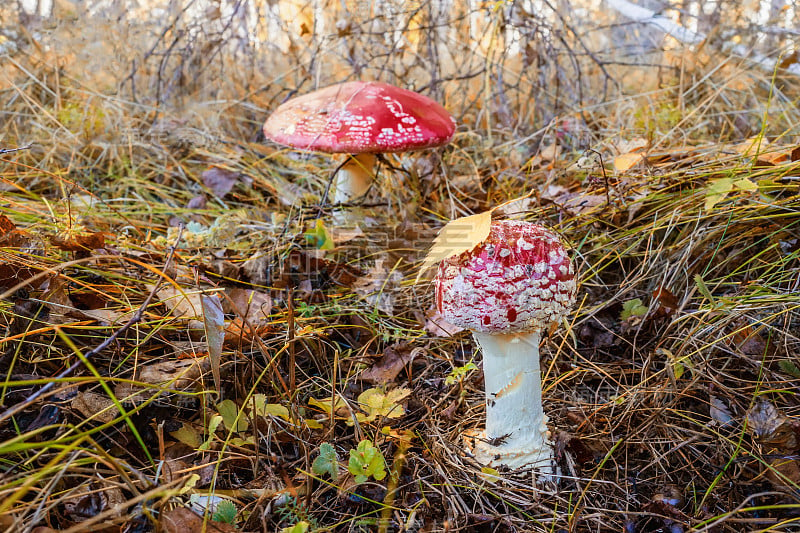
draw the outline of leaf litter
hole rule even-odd
[[[183,531],[213,529],[253,531],[379,528],[384,508],[392,527],[435,531],[476,528],[617,531],[739,530],[797,520],[798,385],[798,147],[792,144],[795,96],[767,95],[768,78],[737,87],[738,79],[757,75],[710,65],[698,51],[680,59],[696,93],[679,95],[686,112],[673,121],[676,86],[659,90],[656,104],[635,94],[554,121],[539,133],[539,99],[519,110],[505,97],[512,85],[482,76],[476,86],[469,76],[434,84],[454,109],[467,97],[474,109],[459,111],[459,132],[452,147],[412,160],[390,155],[381,187],[364,200],[365,223],[354,228],[337,227],[324,198],[329,161],[255,141],[258,122],[295,87],[228,74],[208,83],[181,75],[170,82],[150,63],[121,85],[172,95],[211,86],[232,100],[184,101],[182,118],[170,107],[110,97],[96,84],[126,79],[129,70],[75,68],[77,59],[19,39],[27,49],[20,68],[4,64],[2,142],[32,147],[0,155],[0,280],[2,319],[0,453],[7,465],[0,486],[0,525],[15,531],[24,527],[89,528]],[[581,301],[564,330],[548,334],[542,345],[545,405],[563,478],[557,490],[534,486],[530,475],[483,468],[464,452],[460,435],[480,428],[484,402],[478,353],[469,334],[441,323],[433,310],[430,284],[416,273],[485,239],[492,216],[525,218],[554,227],[570,244],[581,279]],[[730,116],[737,105],[769,120],[762,135],[730,133],[748,128]],[[140,310],[142,318],[82,365],[81,357],[113,335]],[[298,55],[316,27],[302,20],[308,30],[289,46]],[[24,404],[46,380],[55,384],[46,397]],[[349,20],[340,38],[368,38]],[[58,12],[79,12],[80,5],[58,1]],[[93,83],[75,82],[82,72],[98,74]],[[239,83],[252,83],[256,90],[230,93]],[[411,228],[398,225],[399,213],[412,216]],[[73,372],[57,382],[51,379],[78,362]],[[90,64],[117,54],[88,55]],[[762,114],[761,101],[782,111]],[[216,513],[217,497],[233,503]],[[51,31],[73,42],[63,26]]]

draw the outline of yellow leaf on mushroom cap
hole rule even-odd
[[[427,270],[447,258],[472,249],[485,240],[489,236],[493,209],[485,212],[452,220],[442,227],[438,235],[435,239],[423,262],[417,277],[417,281]]]

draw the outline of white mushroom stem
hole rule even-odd
[[[486,430],[476,439],[473,452],[479,462],[496,466],[505,465],[513,469],[525,467],[534,468],[546,476],[554,474],[553,450],[547,425],[547,416],[543,414],[542,401],[541,372],[539,365],[539,352],[540,330],[521,333],[503,334],[473,333],[482,350],[486,400]]]
[[[334,185],[334,203],[343,203],[355,200],[366,194],[371,185],[373,177],[373,170],[376,164],[377,159],[374,153],[362,153],[360,154],[348,155],[348,160],[339,170],[336,177]]]

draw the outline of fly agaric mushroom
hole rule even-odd
[[[443,145],[450,141],[455,131],[455,121],[443,107],[426,96],[382,82],[365,82],[355,81],[330,86],[285,102],[277,108],[264,124],[263,130],[266,137],[277,143],[300,149],[350,154],[348,161],[339,169],[334,186],[334,199],[336,203],[346,202],[363,196],[370,186],[377,153],[408,151]]]
[[[474,439],[473,453],[479,462],[492,466],[505,465],[510,468],[533,467],[546,476],[554,474],[553,453],[542,405],[541,371],[539,365],[539,345],[542,332],[568,314],[575,300],[576,284],[573,268],[566,250],[555,233],[535,223],[507,220],[492,223],[488,238],[471,250],[441,261],[435,281],[437,309],[446,321],[472,331],[482,350],[486,405],[486,429]]]

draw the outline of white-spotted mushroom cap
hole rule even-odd
[[[455,121],[443,107],[426,96],[381,82],[357,82],[339,83],[290,100],[277,108],[264,125],[263,130],[266,137],[278,143],[301,149],[334,153],[366,153],[400,152],[442,145],[450,141],[455,131]]]
[[[567,251],[555,233],[535,223],[520,221],[506,220],[493,222],[488,238],[473,249],[441,261],[435,281],[437,308],[444,319],[457,326],[483,333],[511,333],[545,329],[568,313],[575,301],[576,282],[572,265]]]

